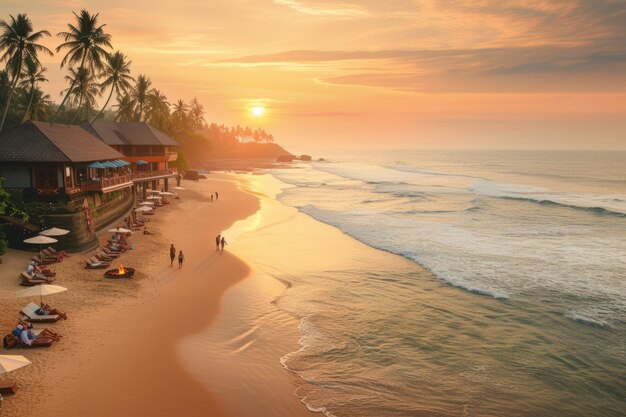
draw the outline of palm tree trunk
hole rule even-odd
[[[27,119],[28,121],[28,116],[32,102],[34,97],[35,89],[35,84],[32,84],[31,88],[31,92],[29,102],[23,117],[22,119],[22,123],[24,123]]]
[[[73,124],[76,119],[80,113],[82,104],[83,95],[81,93],[79,100],[78,107],[77,105],[77,110],[74,116],[70,122],[68,123],[68,127],[72,124]]]
[[[52,126],[56,120],[58,116],[60,111],[63,107],[73,88],[77,80],[76,76],[67,92],[67,93],[63,99],[50,123],[50,126]],[[84,54],[79,69],[80,70],[83,68],[86,57],[86,54]]]
[[[19,74],[17,74],[16,76],[15,74],[8,96],[5,105],[1,121],[0,122],[0,132],[2,132],[10,104],[15,87],[19,78]]]
[[[105,109],[109,102],[112,96],[114,89],[114,85],[113,85],[110,93],[103,107],[91,123],[95,122],[101,115]]]

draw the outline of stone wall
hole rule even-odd
[[[55,237],[59,242],[56,247],[72,252],[80,252],[90,250],[96,248],[98,244],[96,233],[120,221],[128,215],[134,206],[134,194],[129,192],[123,195],[121,199],[115,204],[109,205],[104,213],[94,219],[95,229],[90,231],[83,211],[71,214],[53,215],[47,215],[43,217],[47,228],[56,227],[73,231],[65,236]]]

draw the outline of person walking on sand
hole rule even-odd
[[[214,199],[212,192],[210,195],[210,201],[212,204],[213,201],[213,197]]]
[[[221,246],[221,250],[223,253],[224,247],[227,243],[225,240],[226,239],[222,236],[220,242]]]
[[[179,251],[178,258],[179,269],[183,267],[182,266],[184,261],[184,256],[182,251],[183,250]]]
[[[220,247],[221,236],[219,233],[215,239],[216,249],[216,251],[219,251]]]
[[[173,263],[175,259],[176,255],[176,250],[173,243],[172,243],[170,247],[170,266],[173,266]]]
[[[215,200],[217,201],[219,197],[219,195],[217,191],[215,193]]]

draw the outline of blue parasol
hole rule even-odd
[[[104,169],[107,167],[105,166],[99,162],[92,162],[91,164],[87,165],[89,168]]]
[[[148,162],[141,160],[136,161],[136,164],[139,165],[143,165],[148,164]]]

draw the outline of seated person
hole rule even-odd
[[[44,344],[49,344],[53,342],[53,339],[42,335],[36,336],[31,332],[27,329],[22,329],[20,335],[19,340],[22,344],[30,347],[39,345]]]
[[[146,235],[151,235],[152,233],[147,230],[147,227],[145,227],[143,231],[143,234]]]
[[[65,321],[67,318],[67,314],[49,306],[50,305],[44,304],[42,303],[40,307],[36,310],[35,311],[36,314],[41,315],[57,315],[64,319]]]
[[[32,323],[26,322],[19,319],[18,323],[11,333],[19,339],[21,336],[22,331],[27,330],[28,332],[28,336],[31,340],[35,338],[31,330],[33,327]],[[39,333],[39,337],[43,336],[55,340],[59,340],[62,336],[55,332],[47,328],[45,328]]]
[[[39,279],[49,280],[49,278],[43,274],[43,273],[39,266],[37,266],[35,262],[33,261],[32,261],[28,264],[26,272],[31,276],[34,278]]]

